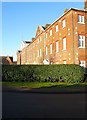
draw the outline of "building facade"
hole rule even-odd
[[[87,10],[86,12],[87,6],[87,0],[86,0],[85,9],[86,10],[81,10],[72,8],[68,10],[66,10],[62,16],[61,16],[55,21],[51,24],[46,24],[45,26],[41,26],[39,25],[37,29],[35,38],[33,38],[31,43],[30,43],[19,52],[18,50],[17,55],[17,64],[78,64],[81,66],[83,66],[85,71],[86,71],[87,65]]]
[[[13,63],[13,57],[11,56],[0,56],[0,64],[3,65],[12,65]]]

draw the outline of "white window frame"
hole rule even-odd
[[[56,32],[58,32],[58,23],[56,26]]]
[[[78,38],[78,47],[81,48],[85,48],[85,36],[81,35],[79,35]]]
[[[66,50],[66,38],[63,38],[63,50]]]
[[[42,50],[40,48],[39,53],[39,54],[41,58],[41,54]]]
[[[59,41],[56,41],[56,53],[59,52]]]
[[[63,64],[66,64],[66,60],[65,61],[64,59]]]
[[[39,57],[39,50],[37,51],[38,53],[37,52],[38,55],[37,56]]]
[[[85,61],[84,60],[80,60],[80,65],[81,67],[85,67]]]
[[[41,35],[39,40],[41,43],[42,38]]]
[[[47,32],[46,34],[46,39],[47,37]]]
[[[80,63],[79,64],[82,68],[83,66],[84,74],[86,71],[85,72],[86,68],[85,70],[86,65],[86,61],[84,60],[80,60]]]
[[[50,44],[50,54],[52,54],[52,44]]]
[[[50,31],[50,36],[52,36],[52,28]]]
[[[48,47],[46,45],[46,56],[48,53]]]
[[[40,38],[38,38],[38,43],[40,43]]]
[[[84,16],[82,15],[78,15],[78,23],[84,23]]]
[[[65,18],[62,22],[62,26],[63,28],[66,27],[66,22]]]

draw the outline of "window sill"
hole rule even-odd
[[[86,23],[80,22],[77,23],[81,24],[85,24]]]
[[[86,48],[84,47],[78,47],[81,49]]]
[[[61,51],[66,51],[66,49],[65,49]]]

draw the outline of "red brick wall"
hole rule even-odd
[[[22,50],[21,55],[21,62],[22,64],[26,64],[26,61],[29,64],[42,64],[44,59],[48,59],[50,63],[57,64],[63,64],[65,60],[66,62],[66,64],[79,64],[80,59],[81,60],[84,60],[86,63],[86,69],[87,67],[87,14],[85,14],[85,11],[75,10],[76,9],[71,9],[62,16],[52,24],[44,31],[42,31],[40,27],[38,27],[36,35],[36,38],[32,43]],[[80,35],[84,35],[85,37],[85,48],[79,48],[78,45],[78,36]],[[80,15],[84,16],[84,18],[85,22],[83,24],[79,23],[78,22],[78,15]],[[63,50],[63,38],[66,38],[66,50]],[[59,43],[59,51],[60,52],[56,53],[56,41],[60,42]],[[63,29],[62,24],[62,22],[65,18],[66,24],[66,25]],[[50,46],[52,43],[52,54],[50,54]],[[46,56],[46,45],[48,48],[48,53]],[[56,26],[58,23],[58,30],[56,33]],[[50,30],[52,30],[52,36],[50,36]],[[40,48],[41,50],[41,57],[40,54]],[[47,34],[47,39],[46,36],[46,32]],[[39,52],[39,57],[38,54],[38,50]],[[40,39],[41,36],[41,41]],[[40,34],[39,32],[40,30]]]

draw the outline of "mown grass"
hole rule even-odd
[[[54,83],[50,82],[2,82],[2,85],[11,86],[18,87],[22,87],[35,88],[49,87],[74,87],[83,86],[87,86],[87,82],[85,83],[71,83],[57,82],[52,82]]]

